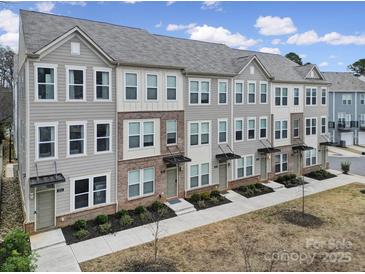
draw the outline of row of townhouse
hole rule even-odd
[[[332,142],[337,143],[343,142],[344,145],[349,146],[356,144],[357,145],[365,145],[365,82],[351,72],[325,72],[324,75],[328,81],[332,83],[329,89],[329,132]]]
[[[21,10],[17,84],[16,130],[20,181],[28,231],[37,231],[56,226],[65,226],[79,219],[90,219],[101,213],[110,214],[122,208],[133,208],[139,205],[147,205],[158,199],[184,198],[196,191],[225,190],[241,185],[267,181],[285,173],[301,173],[327,166],[328,83],[315,65],[300,66],[279,55],[232,49],[224,45],[153,35],[144,30],[73,18]]]

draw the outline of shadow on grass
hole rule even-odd
[[[146,258],[139,258],[141,259],[128,260],[124,265],[119,271],[122,272],[177,272],[177,268],[175,263],[172,259],[164,258],[158,258],[156,261],[152,259]]]
[[[304,227],[313,228],[317,228],[321,226],[325,223],[322,219],[318,217],[308,213],[302,213],[302,211],[296,210],[283,210],[279,212],[280,215],[283,220],[292,224]]]

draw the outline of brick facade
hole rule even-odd
[[[259,182],[260,180],[260,175],[256,175],[258,176],[254,176],[246,178],[242,178],[228,182],[228,189],[232,189],[236,188],[240,186],[254,184]]]

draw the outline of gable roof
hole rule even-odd
[[[20,14],[27,54],[34,54],[42,48],[76,27],[98,45],[100,49],[118,63],[131,65],[178,68],[183,69],[188,73],[236,76],[242,69],[246,60],[255,55],[258,61],[276,81],[312,82],[327,83],[323,80],[311,79],[306,79],[296,70],[297,64],[280,55],[244,50],[233,49],[223,44],[213,43],[152,34],[142,29],[122,26],[106,23],[30,11],[21,10]]]
[[[330,91],[364,91],[365,93],[365,82],[361,81],[358,77],[354,76],[352,72],[323,72],[323,74],[327,81],[331,82],[332,83],[330,87],[329,88]]]

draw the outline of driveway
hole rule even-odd
[[[340,170],[341,172],[341,162],[345,161],[349,161],[351,162],[350,173],[365,176],[365,156],[355,157],[345,157],[329,156],[328,158],[330,166],[331,169]]]

